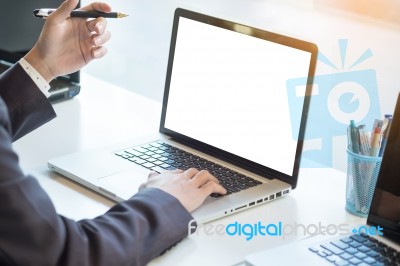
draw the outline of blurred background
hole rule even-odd
[[[108,20],[113,37],[108,45],[109,53],[105,58],[86,67],[84,71],[160,102],[162,101],[168,56],[174,10],[180,7],[200,12],[313,42],[319,46],[320,58],[317,65],[314,94],[312,99],[303,155],[315,163],[307,164],[307,160],[302,161],[302,167],[332,167],[346,172],[347,162],[346,149],[347,141],[346,132],[347,124],[339,121],[344,117],[359,116],[366,107],[369,111],[364,120],[355,121],[358,124],[365,123],[368,130],[371,130],[374,118],[382,118],[384,114],[393,112],[400,86],[400,17],[397,13],[400,9],[400,0],[204,0],[200,1],[192,0],[115,0],[110,2],[114,10],[129,14],[128,18],[117,20]],[[323,113],[327,114],[318,117],[313,115]],[[91,1],[83,0],[83,5]]]
[[[114,11],[129,14],[129,17],[121,19],[108,19],[108,27],[113,37],[107,45],[108,53],[103,59],[94,61],[82,70],[82,72],[110,82],[130,91],[135,92],[159,102],[162,102],[174,11],[178,7],[184,8],[312,42],[319,46],[319,54],[314,87],[306,133],[305,149],[303,155],[316,163],[302,167],[331,167],[346,171],[346,133],[349,117],[353,117],[357,124],[364,123],[369,131],[375,118],[382,118],[384,114],[393,112],[400,86],[400,17],[397,13],[400,9],[400,0],[201,0],[108,0]],[[4,24],[0,27],[0,48],[13,51],[26,50],[33,45],[37,37],[27,35],[37,35],[44,21],[32,18],[32,12],[34,8],[58,6],[63,0],[27,0],[23,1],[1,0],[0,10],[18,10],[18,19],[14,12],[3,12],[2,19],[8,21],[18,20],[11,27]],[[91,0],[81,0],[81,6],[91,3]],[[292,91],[288,88],[287,88],[289,100]],[[21,42],[22,31],[26,40]]]
[[[355,60],[364,50],[371,49],[373,57],[359,65],[360,69],[374,68],[377,72],[381,102],[387,103],[387,109],[381,112],[391,111],[395,102],[394,92],[400,89],[400,79],[398,63],[400,59],[400,17],[397,12],[400,8],[400,0],[212,0],[204,0],[200,1],[192,0],[114,0],[109,2],[115,11],[130,14],[128,18],[107,21],[112,34],[112,39],[107,46],[109,51],[108,55],[103,59],[86,67],[85,72],[117,84],[127,89],[132,90],[158,101],[162,100],[174,9],[182,7],[246,24],[307,40],[316,43],[321,51],[335,64],[340,65],[338,39],[348,39],[347,61]],[[320,64],[318,68],[318,73],[329,73],[333,69]],[[83,0],[81,5],[90,4],[91,0]]]

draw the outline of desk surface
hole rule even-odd
[[[54,106],[58,117],[29,135],[17,141],[14,146],[20,157],[21,164],[24,170],[34,175],[50,196],[58,212],[73,219],[92,218],[105,212],[114,203],[48,170],[46,164],[47,160],[56,156],[109,144],[122,142],[148,134],[157,132],[162,104],[87,75],[82,74],[82,90],[80,96],[66,102],[59,103]],[[253,224],[259,222],[265,224],[281,222],[285,224],[322,225],[350,223],[362,223],[364,220],[345,212],[345,173],[332,169],[315,169],[301,169],[297,188],[289,196],[210,223],[215,226],[221,224],[226,225],[236,222]],[[302,234],[283,237],[255,237],[248,242],[243,236],[211,235],[201,230],[197,233],[187,238],[165,254],[151,262],[151,265],[231,265],[242,261],[246,255],[271,247],[285,244],[304,237]],[[80,207],[76,208],[77,201]]]

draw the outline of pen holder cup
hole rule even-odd
[[[346,193],[346,209],[348,212],[361,217],[367,218],[375,187],[381,164],[382,157],[374,157],[359,155],[347,150],[348,165],[347,170]]]

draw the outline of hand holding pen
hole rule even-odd
[[[43,77],[48,82],[58,76],[69,74],[80,69],[91,61],[102,57],[108,52],[104,45],[111,37],[110,33],[107,29],[107,22],[103,17],[99,17],[92,20],[82,19],[71,19],[70,15],[80,0],[66,0],[59,8],[52,12],[46,20],[45,24],[37,42],[30,52],[24,57]],[[105,3],[96,2],[80,8],[80,10],[102,12],[107,13],[111,12],[111,7]]]
[[[104,12],[93,10],[89,11],[83,10],[74,10],[70,12],[70,17],[89,18],[96,18],[100,17],[109,18],[121,18],[126,17],[129,15],[117,12]],[[42,8],[44,9],[35,9],[33,12],[34,16],[36,17],[45,19],[46,18],[53,13],[56,9]]]

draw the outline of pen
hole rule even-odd
[[[107,12],[92,11],[78,10],[74,10],[70,12],[70,17],[91,18],[96,18],[100,17],[109,18],[121,18],[129,16],[126,14],[121,13],[117,12],[111,12],[105,13]],[[42,9],[35,9],[32,14],[36,17],[41,18],[46,18],[57,9],[44,8]]]
[[[373,132],[373,136],[371,140],[371,143],[370,156],[374,157],[378,155],[378,153],[380,146],[381,129],[380,127],[376,127]]]
[[[350,120],[350,130],[351,140],[352,148],[352,152],[357,154],[359,153],[359,149],[358,142],[359,144],[357,133],[357,128],[356,128],[354,120]]]
[[[371,133],[370,138],[371,140],[373,137],[374,132],[375,134],[375,128],[380,127],[378,128],[382,129],[383,123],[383,121],[379,119],[375,119],[374,122],[374,124],[373,124]]]
[[[357,127],[358,132],[359,144],[360,154],[366,156],[368,156],[370,153],[370,146],[369,137],[367,132],[365,129],[365,125],[361,125]]]
[[[358,181],[360,177],[359,164],[357,160],[353,158],[352,163],[353,164],[352,171],[352,175],[354,191],[354,206],[357,212],[361,210],[360,201],[360,193],[361,193]],[[350,120],[350,124],[348,128],[348,133],[350,137],[349,150],[354,153],[357,154],[359,153],[358,141],[357,136],[357,129],[354,120]]]
[[[390,127],[391,125],[392,118],[393,117],[389,116],[387,118],[386,116],[387,122],[385,126],[384,125],[384,130],[382,138],[381,145],[379,152],[379,156],[382,157],[386,146],[387,141],[389,134]]]

